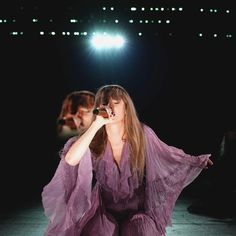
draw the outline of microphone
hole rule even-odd
[[[93,114],[98,115],[99,115],[105,118],[109,118],[109,115],[106,108],[102,107],[104,108],[96,108],[93,110]],[[109,106],[108,109],[110,109]]]

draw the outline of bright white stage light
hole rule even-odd
[[[122,36],[118,35],[112,36],[114,35],[102,34],[96,34],[92,37],[91,41],[92,45],[95,49],[117,49],[122,48],[125,42],[124,38]]]

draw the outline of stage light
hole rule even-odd
[[[102,49],[119,49],[123,47],[125,42],[124,38],[120,35],[113,35],[105,34],[107,33],[101,34],[95,33],[91,39],[91,43],[94,48],[99,50]]]

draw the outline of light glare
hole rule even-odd
[[[104,49],[121,48],[123,46],[125,41],[123,37],[119,35],[114,36],[110,35],[108,35],[102,34],[104,35],[99,34],[96,34],[92,37],[91,42],[93,47],[97,49]]]

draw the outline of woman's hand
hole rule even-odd
[[[113,119],[114,115],[112,112],[113,111],[107,110],[108,116],[109,117],[105,118],[104,117],[100,115],[96,115],[96,117],[94,121],[95,123],[101,127],[104,125],[109,124],[113,122],[112,117]]]
[[[97,109],[102,109],[102,112],[97,114],[95,119],[95,123],[99,124],[102,127],[104,125],[112,123],[113,119],[112,119],[115,115],[113,111],[110,107],[106,106],[102,106]]]
[[[207,164],[205,168],[203,169],[208,169],[209,167],[213,165],[213,161],[210,159],[208,159],[207,162]]]

